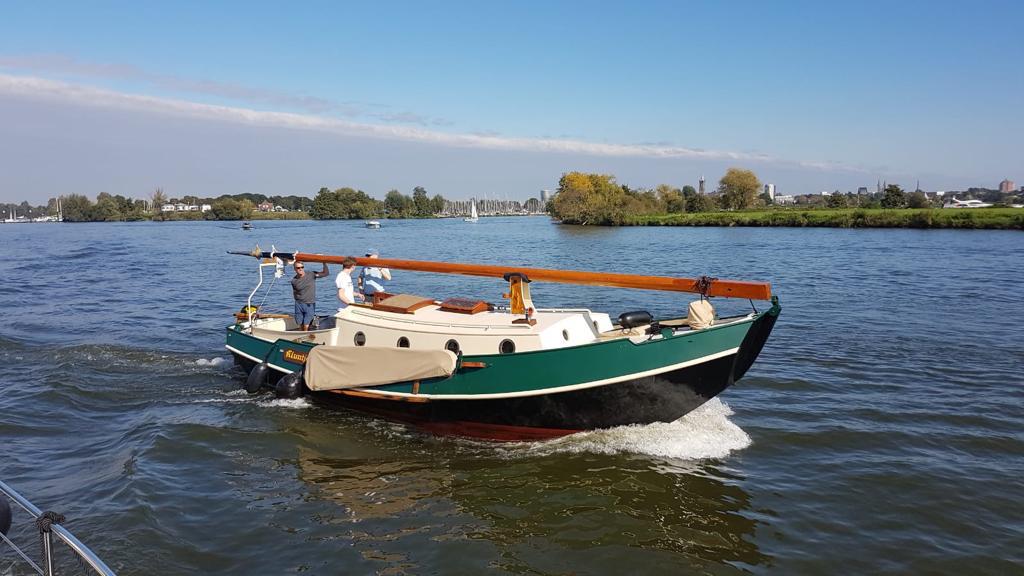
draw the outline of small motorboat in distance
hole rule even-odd
[[[280,271],[290,262],[340,263],[347,257],[295,252],[256,250],[234,253],[258,258],[259,282],[226,332],[226,348],[248,375],[244,388],[250,392],[272,387],[279,397],[292,398],[304,395],[418,426],[430,431],[499,440],[527,440],[556,437],[591,429],[674,421],[708,401],[744,376],[760,353],[782,308],[767,283],[720,280],[704,276],[697,279],[364,257],[354,258],[358,265],[415,271],[498,278],[505,282],[507,305],[495,305],[484,300],[378,293],[367,303],[347,306],[332,316],[319,317],[309,331],[300,331],[293,318],[284,314],[263,314],[251,303],[262,284],[265,266]],[[539,308],[532,303],[530,285],[545,282],[694,293],[686,316],[657,319],[644,310],[621,313],[614,322],[608,314],[581,308]],[[752,311],[717,318],[711,297],[750,299]],[[771,300],[771,307],[757,311],[752,301]]]
[[[381,223],[375,220],[365,221],[365,226],[366,228],[377,229],[381,228]]]
[[[252,230],[253,228],[253,224],[252,226],[251,222],[245,221],[247,222],[243,222],[241,226],[242,230]]]

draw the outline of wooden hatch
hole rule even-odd
[[[410,314],[421,308],[434,304],[433,299],[407,294],[397,294],[381,300],[373,304],[373,309],[384,311],[397,313]]]
[[[466,314],[475,314],[489,310],[489,305],[486,301],[461,298],[449,298],[441,303],[439,309],[442,311]]]

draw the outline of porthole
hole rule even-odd
[[[453,339],[449,339],[445,345],[445,349],[451,351],[452,353],[459,354],[460,350],[459,343]]]
[[[502,354],[511,354],[515,352],[515,344],[511,339],[506,339],[501,341],[499,345],[499,352]]]
[[[366,342],[366,338],[364,333],[360,331],[354,335],[354,342],[356,346],[364,346]]]
[[[567,330],[563,330],[562,333],[563,339],[567,341],[569,340],[569,334]]]
[[[403,336],[398,339],[397,343],[397,347],[402,348],[408,348],[410,347],[410,343],[408,338]]]

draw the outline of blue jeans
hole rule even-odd
[[[309,304],[296,301],[295,304],[294,315],[296,322],[300,325],[310,325],[315,317],[315,303],[311,303]]]

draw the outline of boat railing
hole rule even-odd
[[[37,507],[4,482],[0,481],[0,491],[7,499],[0,499],[0,528],[7,528],[12,516],[8,501],[13,502],[33,517],[35,525],[39,532],[42,549],[41,567],[25,551],[10,540],[4,530],[0,530],[0,539],[14,550],[35,572],[44,576],[54,576],[54,535],[68,547],[77,557],[82,565],[90,567],[97,574],[104,576],[116,574],[102,560],[69,531],[60,524],[64,517],[53,512],[43,512]]]

